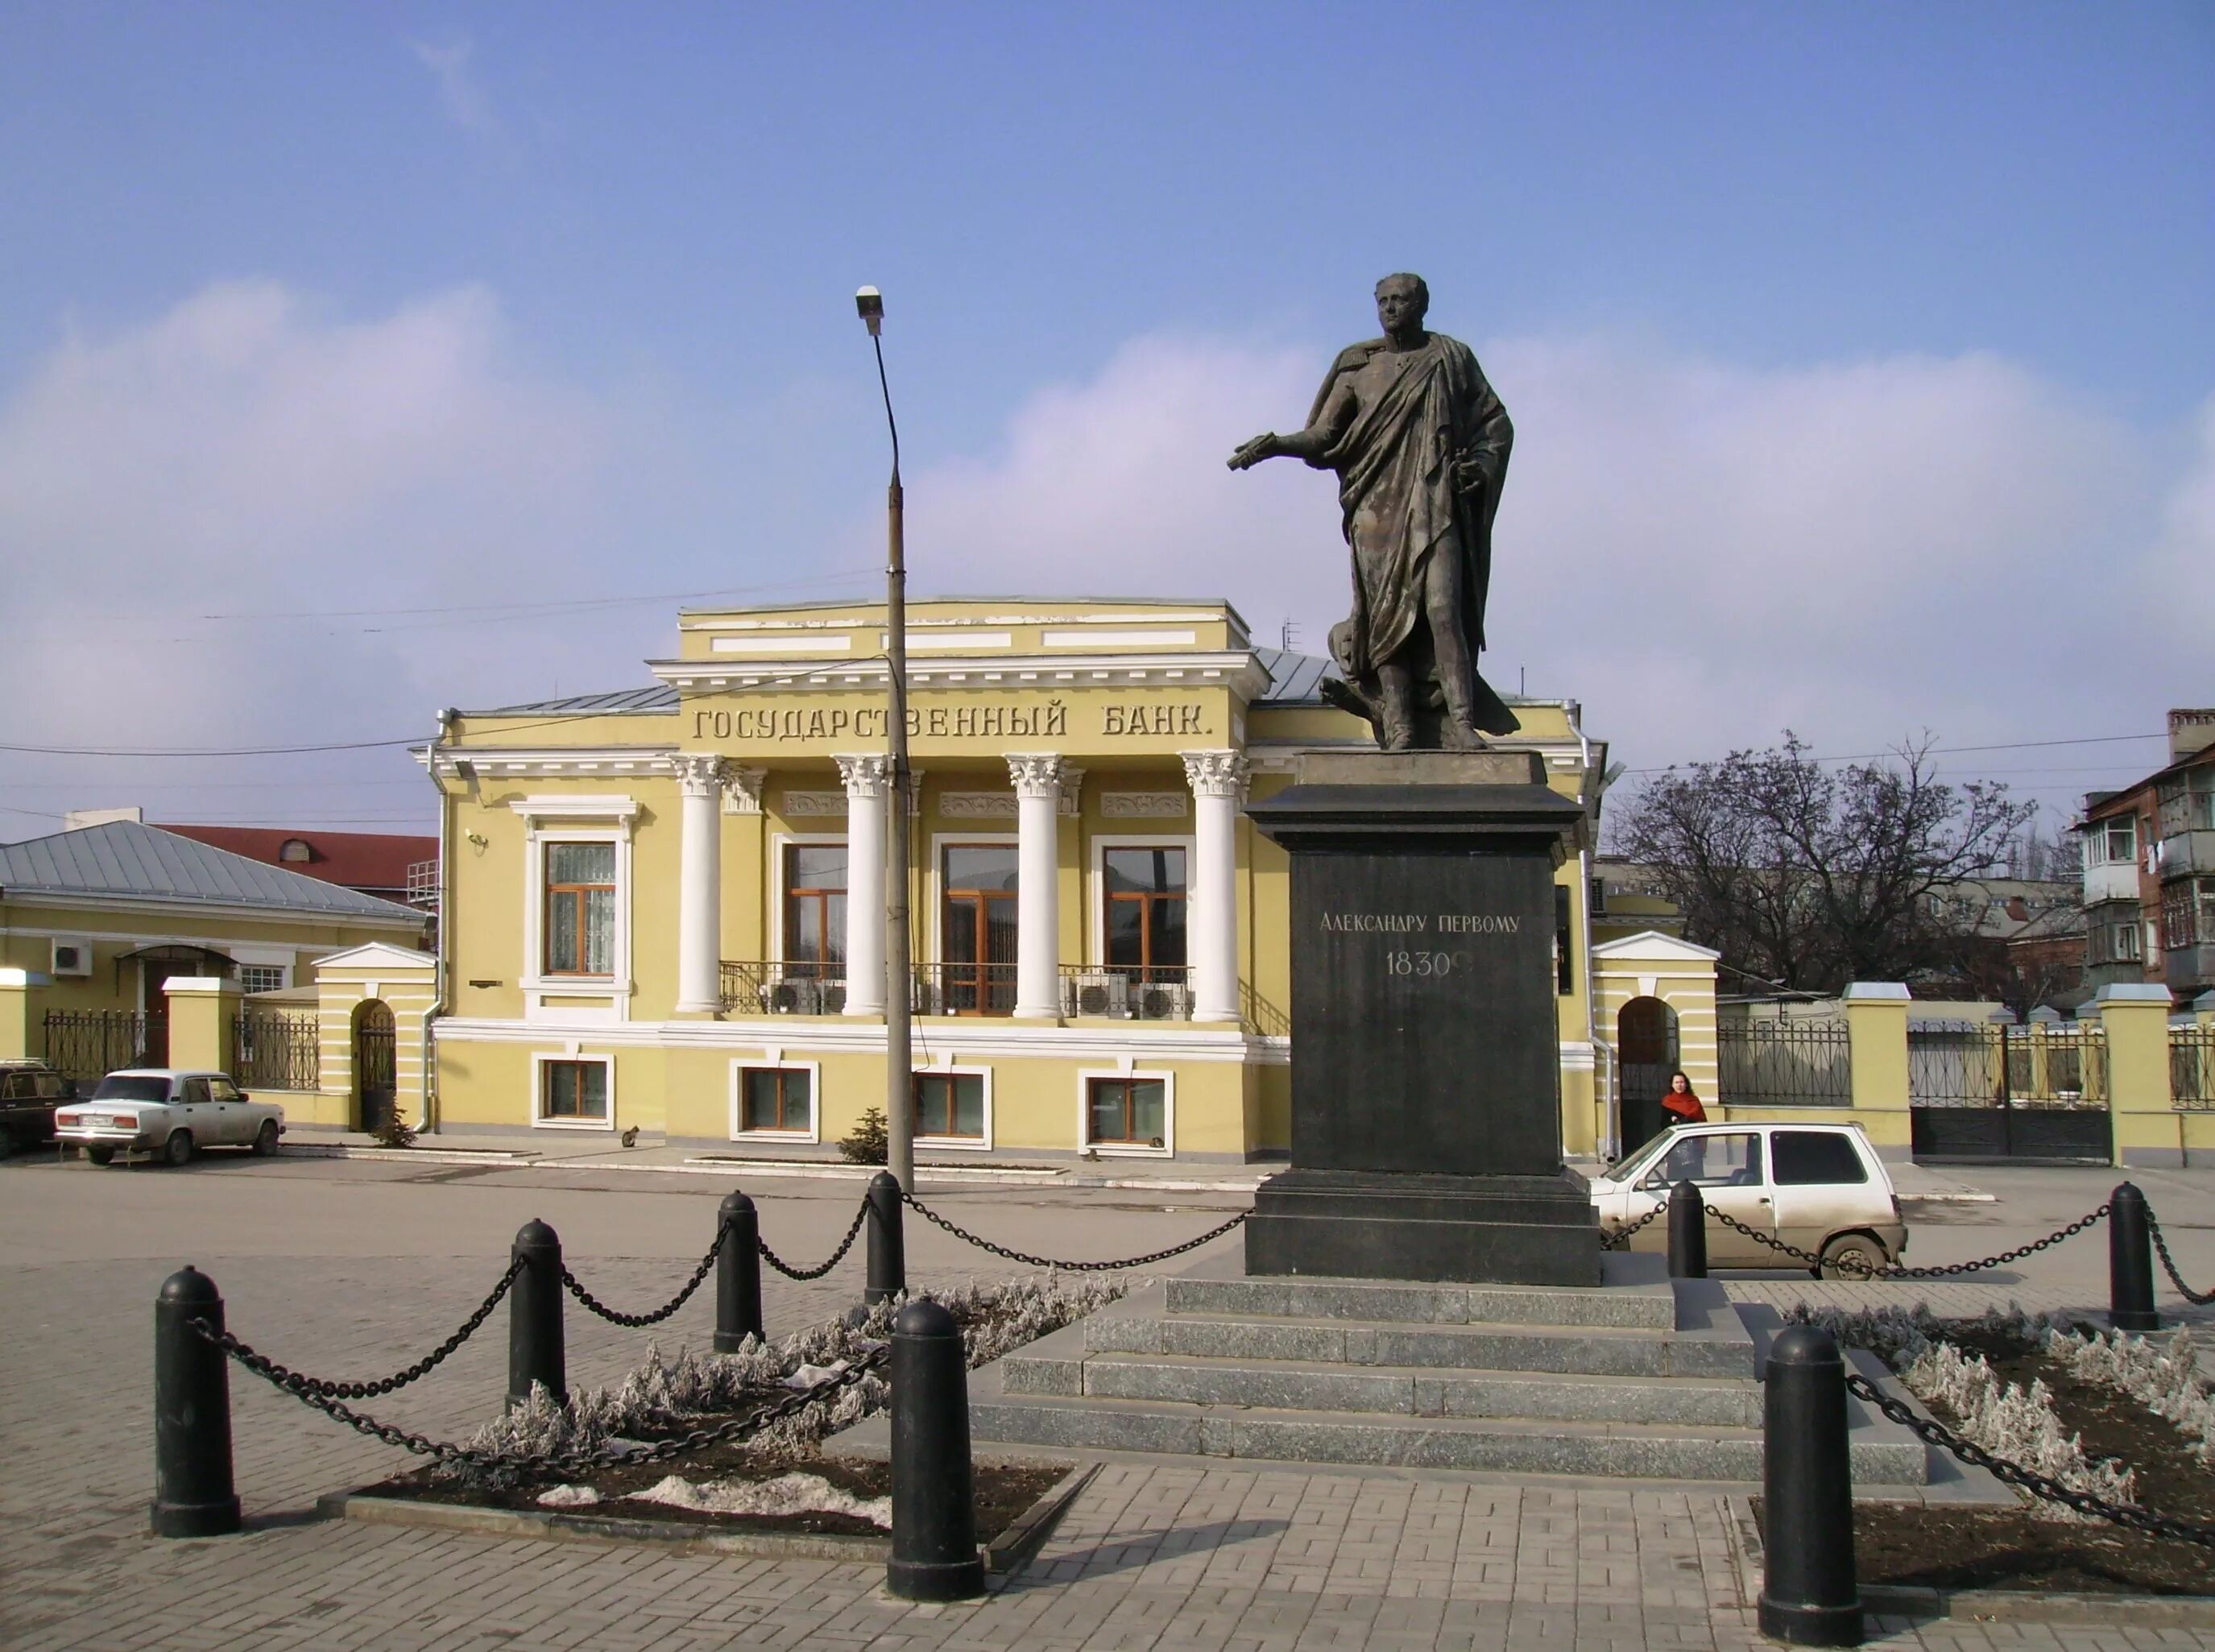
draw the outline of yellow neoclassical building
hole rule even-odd
[[[887,669],[881,606],[847,604],[683,612],[678,657],[650,662],[653,685],[446,716],[421,758],[441,793],[442,901],[426,1117],[439,1127],[641,1132],[771,1153],[828,1154],[883,1097]],[[1244,816],[1244,802],[1288,785],[1300,748],[1369,742],[1367,728],[1318,697],[1323,660],[1258,646],[1225,602],[965,599],[909,605],[916,1139],[925,1158],[1122,1155],[1233,1161],[1282,1154],[1288,1143],[1288,864]],[[1586,830],[1557,869],[1562,1132],[1572,1152],[1610,1145],[1617,1130],[1606,1089],[1594,1090],[1596,1002],[1593,961],[1590,842],[1606,773],[1604,746],[1584,734],[1574,701],[1518,700],[1523,732],[1503,744],[1540,752],[1553,787],[1586,805]],[[1633,947],[1625,969],[1651,978],[1657,966]]]

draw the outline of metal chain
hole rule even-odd
[[[2215,1291],[2202,1293],[2194,1292],[2184,1281],[2174,1261],[2158,1222],[2149,1207],[2147,1217],[2152,1243],[2163,1265],[2175,1287],[2187,1301],[2196,1305],[2206,1305],[2215,1302]]]
[[[274,1374],[270,1379],[289,1387],[297,1384],[300,1392],[355,1399],[383,1396],[420,1379],[459,1348],[479,1329],[514,1283],[527,1263],[524,1257],[518,1256],[478,1307],[445,1340],[422,1359],[388,1377],[372,1381],[346,1381],[316,1379],[293,1371],[267,1356],[256,1355]]]
[[[1978,1261],[1927,1268],[1875,1267],[1835,1257],[1826,1265],[1868,1279],[1902,1280],[1947,1278],[1998,1267],[2051,1248],[2093,1226],[2110,1214],[2111,1205],[2104,1203],[2089,1214],[2047,1236],[2023,1246]],[[1817,1268],[1825,1265],[1820,1257],[1759,1231],[1710,1205],[1704,1207],[1705,1212],[1725,1227]]]
[[[991,1254],[1025,1265],[1066,1271],[1086,1272],[1113,1271],[1149,1265],[1190,1251],[1236,1228],[1250,1218],[1251,1211],[1241,1211],[1218,1227],[1175,1246],[1142,1256],[1119,1261],[1080,1262],[1061,1261],[1023,1253],[980,1237],[925,1207],[911,1194],[903,1192],[903,1202],[944,1231]]]
[[[198,1335],[276,1387],[360,1434],[417,1454],[487,1469],[507,1465],[568,1475],[601,1467],[661,1461],[706,1446],[742,1439],[838,1392],[880,1366],[889,1356],[889,1345],[870,1350],[840,1373],[751,1413],[660,1441],[641,1451],[634,1446],[604,1446],[591,1452],[516,1455],[479,1450],[412,1433],[352,1410],[335,1398],[311,1389],[306,1381],[226,1332],[216,1333],[201,1319],[185,1322]]]
[[[818,1267],[806,1269],[795,1268],[785,1262],[764,1243],[758,1241],[759,1254],[776,1271],[795,1280],[810,1280],[824,1277],[843,1259],[856,1241],[868,1212],[868,1201],[864,1197],[857,1209],[853,1221],[843,1239],[827,1260]]]
[[[564,1286],[588,1311],[614,1323],[634,1328],[650,1326],[670,1317],[695,1293],[714,1268],[731,1231],[728,1223],[720,1228],[715,1240],[685,1284],[670,1301],[657,1309],[641,1314],[628,1314],[611,1309],[601,1302],[579,1281],[565,1262],[561,1276]]]
[[[1988,1471],[2003,1482],[2021,1488],[2046,1501],[2060,1503],[2077,1512],[2159,1537],[2215,1548],[2215,1526],[2179,1520],[2134,1505],[2113,1503],[2065,1486],[2046,1476],[1996,1456],[1887,1395],[1866,1378],[1850,1373],[1844,1379],[1848,1391],[1928,1442],[1940,1446],[1960,1460]]]
[[[1602,1237],[1601,1246],[1604,1250],[1626,1250],[1633,1236],[1664,1213],[1667,1207],[1666,1202],[1655,1206],[1642,1216],[1622,1228]]]

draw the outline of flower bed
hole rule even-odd
[[[829,1459],[817,1450],[823,1438],[887,1406],[891,1391],[875,1370],[841,1384],[851,1368],[885,1349],[901,1298],[767,1344],[752,1338],[732,1354],[663,1353],[651,1343],[640,1366],[616,1385],[574,1392],[562,1403],[543,1390],[462,1442],[473,1452],[497,1454],[497,1462],[445,1460],[365,1489],[357,1495],[522,1511],[550,1509],[739,1530],[879,1535],[889,1526],[887,1465]],[[1089,1314],[1122,1295],[1128,1284],[1085,1277],[1071,1283],[1052,1275],[925,1294],[948,1308],[961,1328],[966,1362],[973,1369]],[[979,1532],[986,1538],[1003,1530],[1063,1477],[1059,1467],[980,1465],[977,1470]],[[643,1461],[644,1449],[743,1416],[820,1385],[825,1396],[745,1437]],[[580,1470],[577,1459],[603,1455],[617,1460]]]
[[[2132,1503],[2187,1522],[2215,1525],[2215,1404],[2198,1373],[2189,1332],[2162,1339],[2108,1334],[2054,1317],[1995,1313],[1978,1321],[1941,1322],[1919,1307],[1911,1312],[1795,1312],[1887,1360],[1937,1420],[1990,1452],[2111,1502]],[[2133,1531],[2055,1503],[2026,1498],[2014,1508],[1862,1503],[1855,1510],[1857,1573],[1862,1583],[2050,1592],[2215,1594],[2215,1549]]]

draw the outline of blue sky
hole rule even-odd
[[[2154,732],[2163,705],[2215,701],[2205,566],[2215,513],[2215,9],[2179,6],[177,7],[0,7],[0,569],[45,646],[4,670],[0,725],[21,744],[230,746],[421,733],[432,708],[633,683],[670,642],[668,604],[572,616],[343,622],[198,618],[787,585],[865,590],[884,456],[853,286],[886,289],[919,589],[1160,590],[1229,595],[1266,631],[1291,617],[1316,642],[1343,601],[1343,553],[1319,478],[1221,473],[1230,440],[1298,418],[1331,349],[1372,330],[1366,292],[1389,269],[1427,274],[1438,327],[1476,343],[1518,421],[1489,672],[1584,699],[1590,724],[1635,766],[1712,755],[1794,725],[1826,750],[1874,749],[1927,726],[1948,745]],[[400,820],[426,802],[390,756],[206,765],[24,757],[0,766],[9,836],[72,804],[143,801],[158,816]],[[2053,803],[2152,765],[2151,740],[1979,759]],[[100,636],[129,656],[79,693],[52,693]],[[231,665],[171,695],[176,655]]]

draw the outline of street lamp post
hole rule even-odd
[[[904,498],[899,470],[897,424],[893,413],[881,349],[882,297],[874,286],[862,286],[856,295],[856,308],[873,342],[892,443],[892,473],[887,492],[888,540],[887,638],[888,679],[887,828],[886,984],[887,1168],[904,1192],[913,1192],[911,928],[910,924],[910,775],[906,712],[904,536]]]

